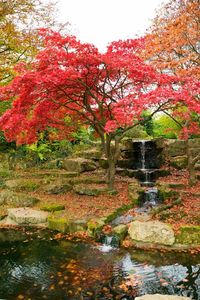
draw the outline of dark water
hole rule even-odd
[[[193,256],[185,254],[170,254],[152,252],[132,251],[112,250],[108,252],[102,252],[102,248],[95,245],[91,245],[79,242],[74,242],[67,240],[54,240],[45,233],[26,234],[17,232],[16,234],[10,231],[0,230],[0,299],[30,299],[34,300],[41,299],[53,299],[57,300],[64,299],[74,300],[82,299],[86,300],[95,299],[132,299],[136,296],[148,293],[174,294],[178,295],[189,296],[194,299],[200,299],[200,256]]]

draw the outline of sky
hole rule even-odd
[[[112,41],[122,39],[133,38],[136,36],[140,36],[144,34],[146,29],[150,26],[151,20],[155,15],[155,9],[159,8],[162,2],[166,3],[168,0],[58,0],[59,14],[59,20],[66,22],[70,22],[72,27],[72,33],[76,35],[82,42],[86,42],[93,43],[101,51],[105,51],[107,44]]]

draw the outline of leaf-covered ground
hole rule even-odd
[[[180,193],[181,204],[174,206],[168,210],[169,216],[165,221],[174,225],[174,227],[178,227],[183,224],[200,225],[200,180],[193,186],[188,186],[188,172],[185,170],[178,170],[172,169],[172,175],[167,176],[160,179],[159,178],[159,182],[180,185],[178,188],[174,187],[173,189]],[[164,203],[168,204],[172,203],[172,199],[167,199]],[[158,218],[159,220],[159,215]]]
[[[116,179],[115,187],[118,192],[118,195],[111,195],[105,192],[97,196],[78,195],[73,191],[67,192],[59,195],[46,193],[42,188],[40,188],[33,192],[28,192],[28,194],[38,198],[41,200],[36,207],[40,208],[45,204],[60,204],[65,206],[65,212],[69,218],[76,219],[87,219],[98,217],[104,217],[113,213],[116,209],[122,207],[120,206],[131,204],[131,201],[128,197],[128,184],[134,180],[132,178],[118,176],[117,174]],[[188,176],[187,171],[171,169],[171,175],[164,177],[158,179],[157,183],[172,184],[177,184],[180,186],[172,188],[180,193],[181,203],[172,207],[172,208],[165,210],[164,214],[156,214],[153,218],[172,224],[176,228],[183,224],[187,224],[200,225],[200,180],[195,186],[191,187],[188,186],[187,181]],[[99,172],[86,172],[76,179],[85,179],[89,180],[95,177],[101,182],[105,179],[105,173],[101,171]],[[33,170],[27,174],[28,173],[19,172],[15,178],[27,178],[27,176],[31,178],[37,178],[37,171],[39,178],[41,172],[47,172],[43,170]],[[84,183],[85,186],[106,188],[106,183]],[[58,174],[57,181],[62,180],[64,172],[58,169]],[[174,199],[166,199],[164,204],[171,204]],[[135,215],[134,208],[130,212]],[[1,209],[5,209],[2,206]]]

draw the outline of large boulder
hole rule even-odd
[[[130,225],[129,230],[129,234],[131,238],[135,241],[137,241],[147,243],[152,243],[164,245],[173,245],[175,241],[175,238],[174,233],[171,227],[171,226],[168,225],[164,223],[157,221],[151,221],[145,222],[137,221],[133,221]]]
[[[23,208],[25,207],[21,208],[8,209],[8,217],[10,218],[19,224],[19,225],[24,224],[30,225],[33,224],[39,224],[47,222],[48,212],[36,210],[28,208]]]
[[[72,185],[66,182],[65,183],[59,182],[53,182],[53,183],[46,186],[45,187],[45,191],[49,194],[62,194],[67,192],[71,190],[72,190]]]
[[[0,205],[3,204],[15,207],[26,207],[35,205],[38,201],[39,203],[39,199],[32,197],[28,196],[25,194],[13,192],[14,191],[4,190],[6,191],[1,191],[0,196]]]
[[[148,295],[139,296],[141,297],[136,297],[135,300],[189,300],[192,298],[180,296],[174,295],[168,295],[152,294],[146,294]]]
[[[64,160],[63,161],[63,165],[62,167],[69,172],[79,172],[79,173],[87,171],[91,171],[95,170],[97,166],[96,165],[94,161],[88,159],[82,158],[69,158]]]

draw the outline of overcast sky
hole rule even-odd
[[[69,21],[72,25],[75,34],[81,41],[93,43],[96,46],[102,51],[105,50],[107,44],[114,40],[133,38],[137,35],[141,36],[149,26],[151,20],[155,15],[155,9],[160,7],[161,3],[168,1],[166,0],[58,0],[59,10],[60,8],[59,18],[63,21]]]

